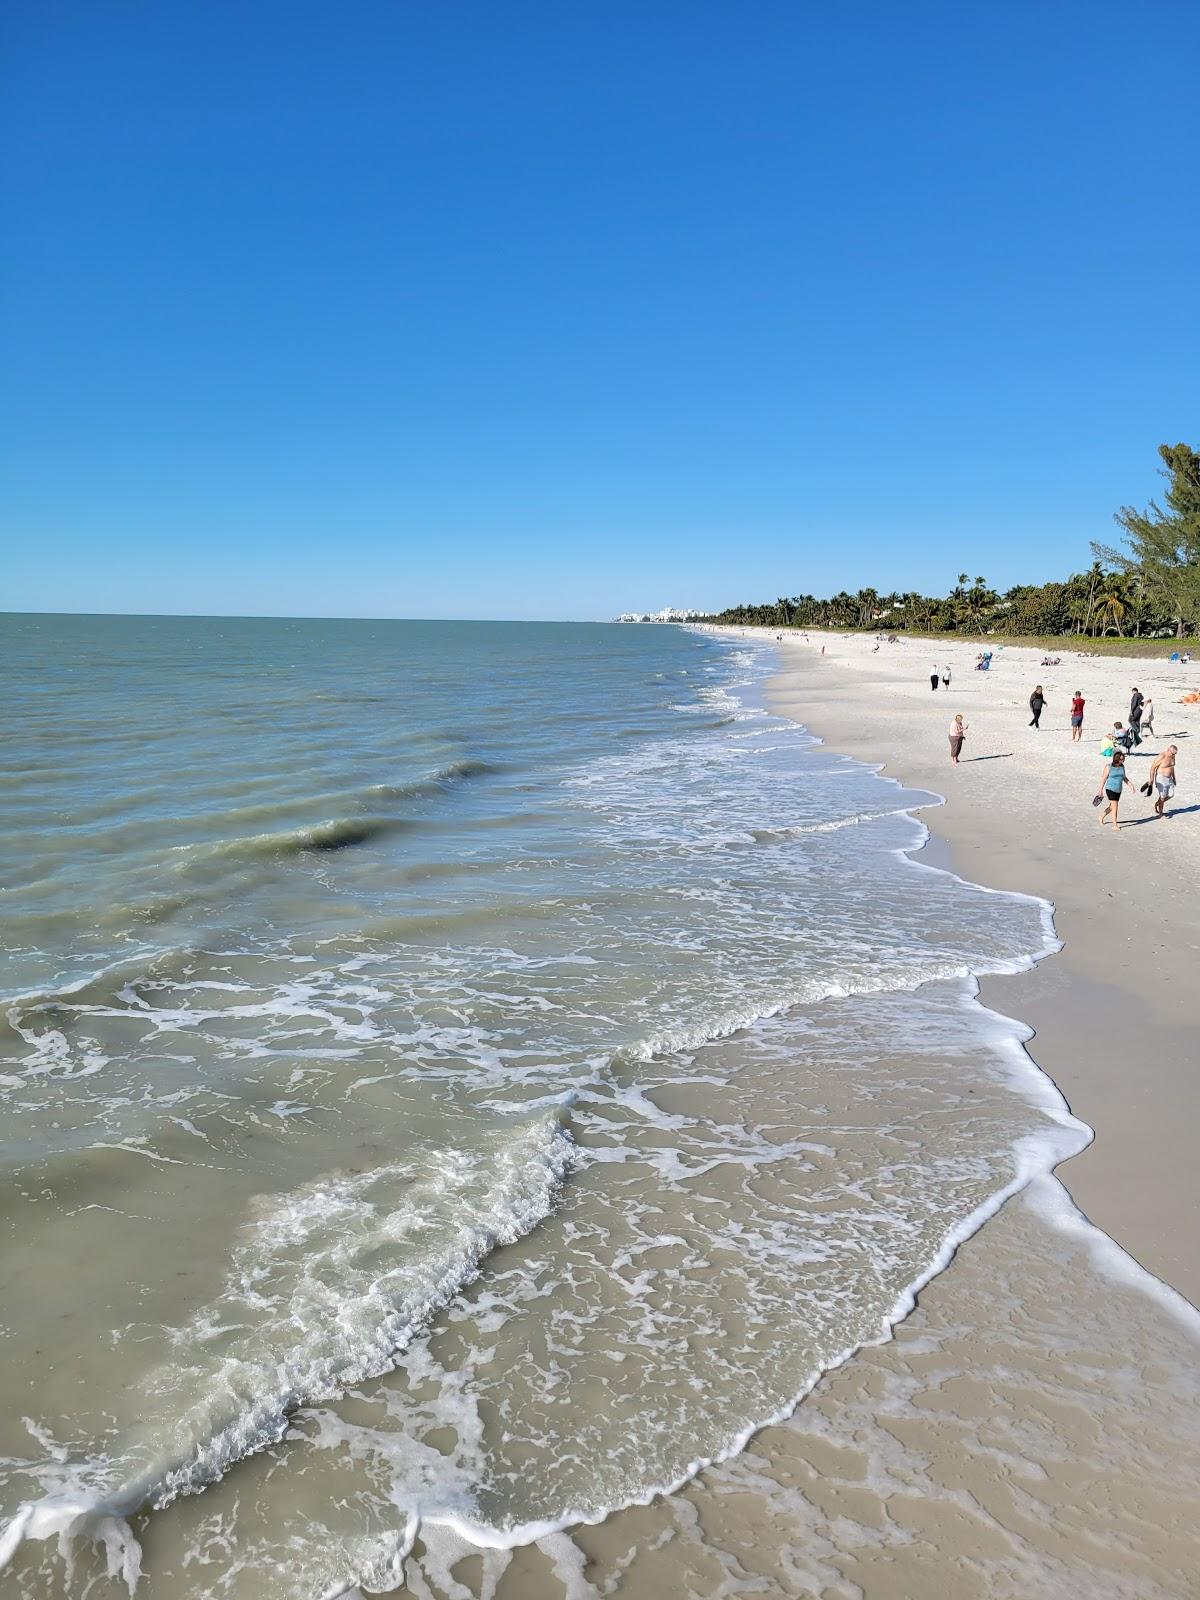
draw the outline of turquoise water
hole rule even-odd
[[[924,833],[906,809],[922,801],[762,709],[771,655],[677,628],[573,625],[6,617],[11,755],[0,792],[5,968],[0,1059],[7,1280],[0,1438],[0,1556],[23,1597],[60,1593],[67,1551],[79,1586],[103,1571],[151,1596],[305,1596],[394,1587],[422,1522],[500,1544],[650,1496],[787,1409],[821,1372],[882,1331],[1004,1192],[1082,1138],[1023,1055],[1019,1027],[977,1006],[973,973],[1017,969],[1052,945],[1043,903],[981,890],[912,862]]]

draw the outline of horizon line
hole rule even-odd
[[[452,623],[488,623],[511,624],[543,623],[549,625],[617,625],[617,618],[521,617],[384,616],[345,614],[225,613],[157,611],[144,612],[65,610],[23,608],[19,609],[0,609],[0,617],[45,617],[118,618],[152,620],[235,620],[415,622]]]

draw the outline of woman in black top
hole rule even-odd
[[[1042,686],[1038,684],[1030,697],[1029,704],[1032,714],[1030,726],[1038,728],[1040,724],[1040,719],[1045,701]]]

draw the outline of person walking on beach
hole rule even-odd
[[[1155,815],[1163,817],[1166,802],[1173,796],[1175,790],[1176,774],[1175,764],[1177,753],[1177,745],[1171,744],[1154,760],[1149,776],[1149,783],[1153,786]]]
[[[1071,704],[1071,742],[1079,742],[1082,737],[1085,701],[1081,691],[1077,689],[1074,694]]]
[[[935,667],[930,674],[931,690],[936,691],[938,687],[939,679],[938,669]]]
[[[1154,706],[1152,698],[1146,697],[1141,709],[1140,727],[1143,734],[1153,736],[1153,726]]]
[[[1045,703],[1045,699],[1042,687],[1039,683],[1029,698],[1029,706],[1033,715],[1029,726],[1039,729],[1041,716]]]
[[[1135,685],[1132,690],[1129,718],[1129,726],[1132,737],[1132,741],[1135,746],[1141,743],[1140,728],[1142,707],[1144,703],[1144,697]]]
[[[1097,792],[1096,803],[1103,797],[1107,802],[1100,816],[1100,825],[1103,826],[1109,815],[1112,815],[1114,831],[1119,827],[1118,809],[1125,783],[1130,780],[1125,768],[1126,753],[1118,748],[1113,751],[1110,759],[1106,763],[1100,786]]]
[[[957,713],[954,718],[949,730],[949,737],[950,759],[953,764],[959,764],[959,758],[967,730],[962,713]]]
[[[943,667],[942,678],[942,682],[944,689],[948,691],[951,681],[951,669],[949,665]]]

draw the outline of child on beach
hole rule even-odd
[[[963,718],[963,714],[957,713],[950,727],[949,736],[950,758],[953,764],[959,764],[959,759],[967,728]]]

